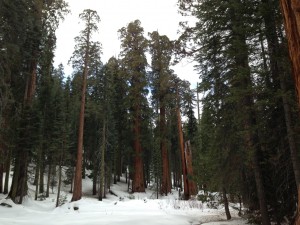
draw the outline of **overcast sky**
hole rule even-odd
[[[71,67],[66,65],[73,52],[75,43],[74,42],[74,37],[77,36],[82,28],[78,15],[85,9],[91,9],[96,10],[101,20],[99,27],[99,33],[95,37],[101,42],[103,49],[102,61],[105,63],[110,57],[115,56],[117,57],[120,51],[120,42],[118,38],[118,30],[123,27],[127,27],[127,24],[137,19],[141,20],[141,25],[145,31],[144,35],[147,36],[148,32],[157,31],[162,35],[167,35],[171,40],[177,38],[178,24],[185,19],[178,14],[176,4],[178,0],[86,0],[82,1],[74,0],[64,0],[69,3],[71,12],[60,25],[60,26],[57,32],[57,46],[56,53],[55,64],[64,63],[66,75],[70,75],[72,71]],[[183,79],[189,80],[194,86],[199,79],[196,71],[193,71],[193,66],[185,60],[174,68],[176,74]]]

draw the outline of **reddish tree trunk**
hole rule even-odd
[[[300,107],[300,0],[280,0],[281,7],[284,20],[284,22],[289,49],[289,53],[292,64],[292,72],[294,77],[295,83],[298,99],[298,104]],[[298,190],[298,210],[295,222],[296,225],[300,224],[300,187],[299,180],[300,174],[299,167],[297,163],[298,157],[296,152],[291,152],[294,172],[297,186]]]
[[[300,1],[298,0],[280,0],[282,11],[287,38],[288,42],[290,58],[292,62],[292,68],[295,81],[298,97],[298,102],[300,106]]]
[[[184,188],[184,199],[187,200],[190,198],[189,188],[188,184],[186,166],[186,162],[184,150],[184,142],[182,129],[181,116],[180,111],[179,104],[178,102],[177,109],[177,123],[178,127],[179,143],[180,151],[181,155],[182,169],[183,178]],[[178,89],[177,91],[177,98],[179,102],[179,100]]]
[[[197,193],[197,188],[195,183],[193,179],[193,172],[192,157],[192,153],[191,148],[190,141],[187,141],[185,144],[185,155],[186,161],[187,175],[189,190],[189,194],[192,195],[196,195]]]
[[[87,55],[86,53],[85,65],[86,65],[84,69],[83,76],[82,86],[81,101],[80,114],[79,119],[78,140],[77,150],[76,165],[74,181],[74,186],[72,200],[70,201],[76,201],[81,199],[82,195],[82,170],[83,150],[83,139],[84,123],[85,103],[86,91],[86,87],[88,71],[87,67],[88,63]]]
[[[166,107],[162,106],[160,108],[160,122],[161,142],[161,147],[162,167],[162,173],[161,190],[161,194],[165,194],[166,195],[171,192],[171,182],[169,168],[169,156],[167,148],[166,137],[166,122],[165,108]]]

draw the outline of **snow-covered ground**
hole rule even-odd
[[[58,225],[115,225],[119,224],[126,225],[196,225],[201,224],[218,225],[243,225],[247,222],[237,216],[237,211],[231,208],[231,213],[233,217],[230,221],[226,221],[226,217],[222,205],[217,209],[210,209],[205,204],[198,201],[184,201],[178,200],[178,192],[174,190],[172,194],[162,197],[159,199],[154,199],[156,196],[154,190],[147,189],[145,193],[128,194],[127,189],[127,185],[124,181],[112,186],[111,190],[118,196],[107,194],[107,198],[101,202],[97,200],[97,196],[92,196],[92,183],[88,178],[83,181],[83,196],[81,200],[76,202],[70,202],[72,195],[67,192],[68,188],[63,193],[67,198],[67,202],[59,207],[55,208],[56,194],[50,194],[50,197],[42,201],[34,201],[34,191],[29,191],[29,197],[26,197],[22,205],[16,205],[11,200],[5,199],[6,195],[0,194],[0,203],[7,203],[13,207],[0,206],[0,225]],[[73,209],[78,207],[78,211]]]

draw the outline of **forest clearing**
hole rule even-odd
[[[0,202],[0,224],[31,224],[40,222],[52,224],[57,218],[62,224],[93,224],[104,223],[175,224],[201,224],[205,222],[224,224],[242,224],[246,222],[265,225],[278,224],[300,224],[300,15],[300,0],[115,0],[111,1],[95,0],[0,0]],[[103,37],[116,46],[109,49],[102,44]],[[193,63],[193,72],[182,66],[185,60]],[[61,63],[56,61],[62,54],[67,54],[67,60]],[[69,18],[75,8],[76,15]],[[71,43],[71,52],[67,51]]]

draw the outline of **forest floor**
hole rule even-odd
[[[167,196],[160,196],[157,200],[155,190],[148,188],[145,193],[138,193],[130,194],[127,190],[127,185],[124,180],[112,186],[111,190],[115,195],[108,193],[103,201],[98,201],[97,197],[91,195],[92,191],[92,181],[88,178],[83,180],[83,196],[81,200],[74,202],[70,202],[72,195],[68,191],[71,187],[63,185],[61,196],[65,199],[65,203],[59,207],[55,207],[56,199],[56,188],[53,188],[54,192],[50,194],[50,197],[42,200],[34,201],[34,186],[29,186],[29,194],[25,199],[22,205],[14,204],[10,199],[5,199],[6,195],[0,194],[0,225],[94,225],[115,225],[119,224],[126,225],[198,225],[202,224],[211,225],[244,225],[248,222],[238,217],[238,212],[234,208],[230,207],[231,214],[233,218],[227,222],[223,205],[221,205],[213,209],[208,207],[206,203],[194,200],[186,201],[178,200],[178,193],[175,189]]]

